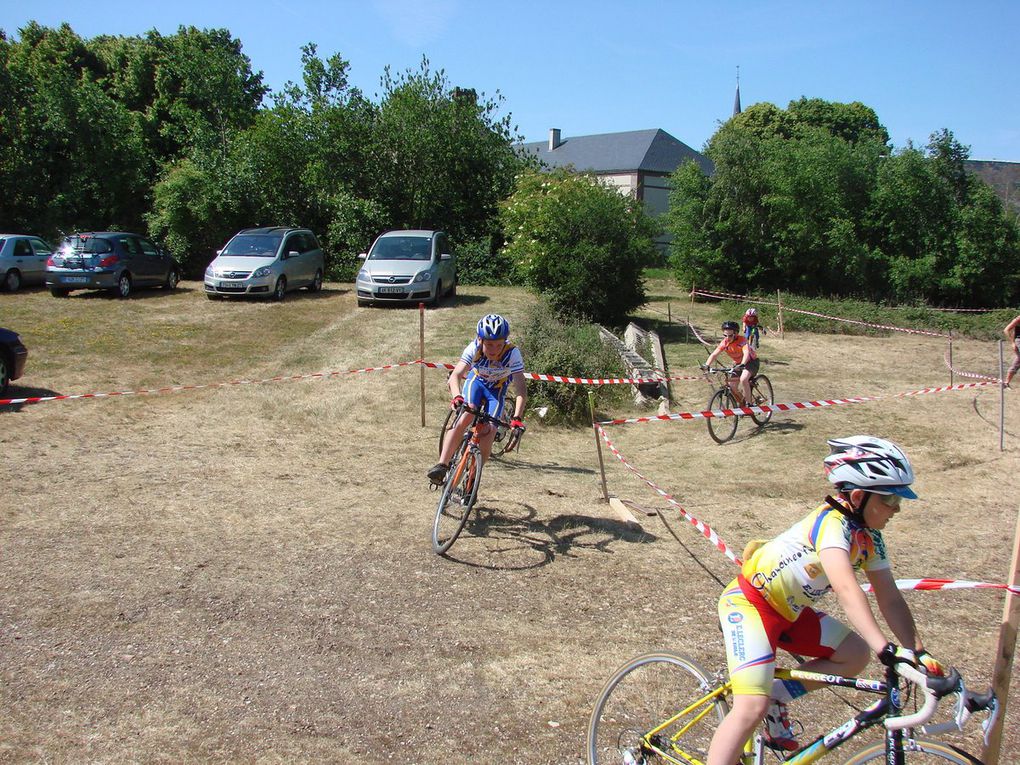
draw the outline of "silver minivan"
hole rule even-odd
[[[318,292],[322,286],[324,267],[324,256],[316,236],[310,230],[284,227],[267,227],[242,230],[229,240],[206,269],[204,279],[206,295],[211,300],[223,297],[246,295],[272,297],[277,301],[282,300],[288,291],[305,287],[311,292]]]
[[[456,263],[446,232],[430,230],[396,230],[383,233],[377,238],[368,252],[358,255],[364,262],[357,276],[356,284],[358,304],[362,306],[377,302],[424,302],[435,306],[444,295],[456,295]]]
[[[39,237],[20,234],[0,234],[0,288],[10,292],[16,292],[24,285],[45,283],[47,261],[52,253],[52,247]]]

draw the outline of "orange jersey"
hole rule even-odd
[[[719,349],[724,350],[736,365],[743,361],[743,354],[744,348],[748,346],[747,339],[740,334],[728,339],[725,336],[719,345]],[[749,348],[749,361],[758,358],[753,348]]]

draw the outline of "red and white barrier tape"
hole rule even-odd
[[[597,431],[615,457],[627,468],[680,512],[683,518],[693,525],[712,545],[736,565],[743,565],[741,560],[709,525],[690,514],[675,498],[644,475],[626,459],[612,442],[600,424],[595,424]],[[910,591],[921,591],[967,589],[998,589],[1005,590],[1016,595],[1020,595],[1020,587],[1012,586],[1007,584],[931,578],[919,579],[896,579],[896,585],[899,590]],[[863,582],[862,587],[866,592],[872,591],[871,585]]]
[[[793,411],[861,403],[889,398],[910,397],[929,394],[998,385],[998,381],[990,382],[962,383],[946,386],[932,387],[888,395],[862,396],[837,399],[784,403],[755,407],[739,407],[734,409],[708,410],[697,412],[691,411],[660,415],[602,421],[598,424],[608,426],[674,420],[688,420],[731,417],[745,415]]]
[[[944,361],[947,368],[955,374],[966,377],[985,380],[999,383],[1000,379],[996,377],[982,374],[962,371],[953,367],[949,359],[949,349],[947,348],[944,354]]]
[[[949,334],[929,330],[925,330],[897,327],[898,326],[879,324],[832,316],[816,312],[792,308],[784,305],[784,310],[795,313],[823,318],[830,320],[859,325],[869,327],[902,332],[910,334],[916,334],[937,337],[949,337]]]
[[[83,399],[93,399],[126,396],[153,395],[245,385],[259,385],[274,382],[295,381],[305,379],[317,379],[386,370],[418,364],[417,360],[360,369],[276,376],[259,380],[237,380],[205,384],[170,386],[160,388],[94,393],[4,399],[0,399],[0,405],[9,405],[32,404],[44,402]]]
[[[687,326],[698,341],[703,345],[707,347],[712,347],[716,343],[711,343],[704,338],[698,331],[696,327],[692,323],[687,322]]]
[[[679,380],[703,380],[704,376],[664,376],[652,378],[588,378],[524,372],[524,378],[533,380],[570,384],[601,385],[630,384],[637,385]],[[438,368],[452,370],[455,365],[446,363],[421,361],[422,365],[429,368]]]
[[[779,302],[765,300],[745,295],[721,292],[712,292],[700,290],[693,290],[688,294],[697,295],[723,300],[730,300],[744,302],[755,303],[765,305],[778,306]]]
[[[723,554],[737,565],[741,564],[740,559],[717,534],[712,528],[690,514],[667,492],[643,475],[623,456],[612,442],[600,424],[595,424],[598,433],[616,458],[626,467],[680,512],[683,518],[689,522],[709,541]]]

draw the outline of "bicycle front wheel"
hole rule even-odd
[[[441,458],[445,438],[448,431],[454,424],[458,414],[457,410],[450,408],[439,434],[439,454]]]
[[[908,740],[904,738],[904,759],[909,763],[923,764],[928,763],[954,763],[958,765],[981,765],[981,761],[964,751],[948,744],[921,739]],[[860,752],[845,761],[845,765],[860,765],[873,762],[885,762],[885,743],[879,743]]]
[[[738,426],[738,418],[733,416],[722,418],[710,417],[706,420],[709,433],[713,440],[720,444],[732,439]],[[724,409],[734,409],[738,406],[728,387],[718,390],[712,397],[708,405],[710,412]]]
[[[589,765],[632,763],[683,763],[704,762],[713,735],[728,709],[721,686],[694,662],[671,653],[655,653],[637,657],[618,669],[602,690],[592,711],[587,732],[587,753]]]
[[[463,451],[454,464],[443,488],[438,504],[432,532],[432,542],[434,551],[438,554],[445,554],[457,539],[464,527],[476,500],[482,468],[480,451],[472,447]]]
[[[751,381],[751,397],[753,406],[771,406],[775,403],[773,389],[770,381],[768,377],[764,375],[758,375]],[[760,428],[771,420],[773,414],[771,411],[763,414],[750,414],[752,419]]]

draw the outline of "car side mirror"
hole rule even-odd
[[[440,255],[440,259],[443,260],[451,260],[453,256],[452,255],[451,253],[444,253]]]
[[[368,259],[367,258],[367,253],[359,253],[357,257],[362,260]]]
[[[217,257],[221,255],[223,251],[222,249],[218,249],[220,250],[216,250],[216,255]]]
[[[297,251],[292,251],[294,250],[287,252],[287,257],[290,258],[297,257],[301,254]]]

